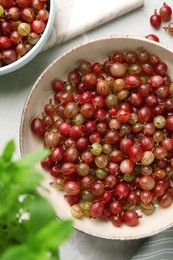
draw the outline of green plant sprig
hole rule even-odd
[[[36,189],[44,178],[41,174],[34,166],[49,154],[50,150],[41,150],[28,155],[16,161],[13,161],[13,157],[15,150],[15,144],[13,140],[11,140],[6,145],[0,157],[0,211],[0,259],[2,260],[21,259],[30,260],[32,259],[37,260],[58,259],[58,250],[60,245],[68,238],[72,231],[72,220],[62,220],[58,219],[52,207],[48,201],[37,193]]]

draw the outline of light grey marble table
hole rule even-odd
[[[9,139],[14,139],[16,143],[16,157],[20,157],[19,142],[19,130],[22,111],[26,98],[36,80],[43,70],[59,55],[70,48],[87,40],[110,35],[125,35],[125,34],[143,37],[150,33],[155,33],[159,37],[162,44],[173,50],[173,37],[169,35],[162,29],[156,31],[149,25],[149,18],[152,14],[155,8],[159,9],[162,5],[164,1],[162,0],[144,0],[144,6],[129,13],[95,28],[85,33],[41,53],[31,62],[19,70],[7,75],[0,76],[0,151]],[[144,243],[145,239],[134,241],[113,241],[101,239],[84,234],[74,230],[73,234],[67,242],[62,246],[60,251],[61,255],[61,260],[94,260],[106,260],[129,260],[137,251],[140,246]],[[167,4],[173,5],[171,0],[166,0]]]

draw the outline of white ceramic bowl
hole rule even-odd
[[[49,37],[53,27],[55,16],[55,0],[49,0],[49,18],[47,22],[46,27],[41,37],[38,42],[34,45],[32,49],[22,57],[16,61],[8,65],[1,67],[0,68],[0,75],[2,75],[7,74],[19,69],[25,65],[29,62],[39,53],[46,43]]]
[[[169,68],[169,73],[172,79],[173,75],[173,66],[172,62],[173,58],[173,53],[168,49],[158,43],[145,39],[128,36],[110,36],[85,43],[69,50],[58,57],[52,64],[48,66],[35,83],[25,103],[21,119],[20,138],[20,142],[21,154],[24,155],[43,147],[43,145],[38,138],[35,138],[31,132],[30,127],[31,120],[42,112],[43,106],[49,99],[52,96],[51,83],[54,78],[66,79],[67,73],[78,65],[80,60],[88,60],[92,62],[105,60],[114,50],[120,50],[124,51],[131,50],[139,50],[142,48],[147,50],[151,53],[159,55],[159,57],[165,61]],[[140,225],[133,227],[131,227],[124,225],[120,228],[114,227],[111,222],[101,221],[94,219],[83,218],[81,219],[74,219],[74,227],[76,229],[95,236],[108,239],[114,239],[127,240],[147,237],[158,233],[172,226],[173,224],[173,206],[164,209],[159,207],[151,216],[143,216],[140,220]],[[71,218],[70,208],[64,198],[64,192],[57,191],[48,184],[52,179],[49,174],[40,169],[43,174],[44,174],[45,178],[43,185],[48,190],[47,192],[43,189],[40,190],[43,195],[51,202],[57,214],[60,218]]]

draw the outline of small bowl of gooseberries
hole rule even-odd
[[[35,56],[39,53],[46,43],[49,37],[52,30],[55,17],[55,4],[54,0],[17,0],[19,1],[11,0],[0,0],[0,75],[8,74],[22,67],[32,60]]]
[[[173,225],[173,119],[173,64],[172,66],[173,52],[156,42],[133,36],[123,35],[125,36],[109,36],[89,41],[70,49],[54,60],[41,74],[32,88],[26,100],[22,113],[20,129],[20,142],[21,156],[36,150],[45,148],[50,150],[50,154],[40,162],[38,166],[44,177],[44,181],[38,191],[51,202],[60,218],[72,218],[74,222],[74,228],[87,234],[107,239],[137,239],[157,234]]]

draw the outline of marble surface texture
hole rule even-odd
[[[157,31],[150,26],[149,17],[152,15],[155,8],[159,9],[162,5],[164,1],[162,0],[144,0],[144,5],[124,14],[115,16],[115,18],[109,19],[111,17],[107,17],[103,24],[101,6],[104,1],[97,1],[63,0],[62,3],[63,8],[59,15],[57,31],[61,36],[55,46],[50,49],[50,46],[56,42],[55,37],[53,41],[49,46],[49,49],[36,56],[33,61],[29,63],[19,70],[6,75],[0,76],[0,151],[2,150],[6,142],[10,139],[15,139],[17,151],[15,155],[16,159],[20,157],[19,138],[20,118],[21,120],[22,111],[26,98],[36,80],[45,68],[58,56],[69,49],[79,44],[87,41],[93,39],[111,35],[134,35],[142,38],[151,33],[156,34],[160,39],[160,43],[169,48],[173,51],[173,37],[167,33],[161,28]],[[143,239],[131,241],[112,241],[90,236],[74,230],[73,234],[65,244],[61,248],[60,252],[61,260],[106,260],[129,260],[135,255],[146,240],[147,239]],[[78,6],[82,6],[82,12],[85,12],[85,7],[83,7],[86,3],[90,3],[91,9],[93,11],[92,7],[95,7],[94,15],[100,15],[95,26],[87,24],[83,31],[70,31],[71,35],[67,36],[67,32],[62,31],[60,27],[60,23],[64,23],[64,28],[80,23],[79,18],[80,16]],[[69,10],[65,14],[66,19],[62,21],[63,11],[68,3]],[[111,0],[106,1],[106,5],[115,2],[119,4],[126,1]],[[73,8],[75,8],[77,13],[73,17],[73,22],[68,20],[71,17]],[[167,0],[167,4],[173,5],[171,0]],[[74,6],[72,6],[72,2],[76,2]],[[126,3],[134,1],[127,0]],[[58,36],[53,32],[54,36]],[[98,3],[98,6],[93,3]]]

